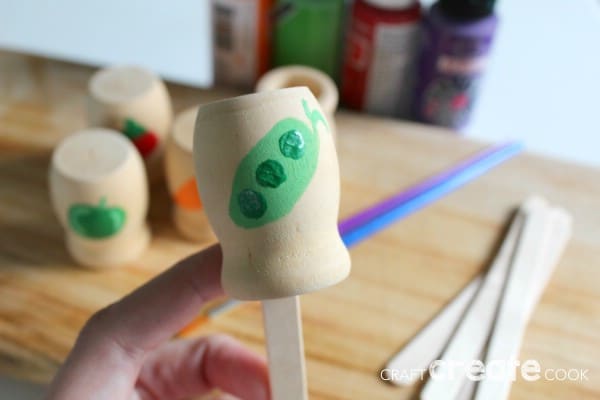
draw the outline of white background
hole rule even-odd
[[[168,79],[198,85],[210,85],[212,81],[211,34],[209,0],[0,0],[0,46],[96,65],[133,63],[149,67]]]

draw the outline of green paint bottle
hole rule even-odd
[[[273,59],[274,66],[280,66],[298,64],[316,68],[324,72],[337,81],[340,55],[340,46],[343,30],[344,0],[277,0],[274,16]]]

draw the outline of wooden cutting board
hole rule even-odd
[[[378,376],[387,359],[418,331],[437,311],[488,263],[511,209],[533,191],[570,210],[574,217],[574,236],[528,327],[520,359],[537,359],[544,368],[588,369],[588,382],[517,381],[511,393],[513,399],[600,399],[600,235],[600,171],[528,154],[515,158],[463,188],[352,249],[353,270],[350,278],[338,286],[302,297],[310,399],[411,399],[419,388],[396,388],[381,381]],[[50,380],[74,342],[79,329],[94,311],[116,300],[183,257],[208,245],[189,243],[178,235],[170,221],[171,207],[164,184],[153,186],[149,220],[154,234],[151,247],[140,260],[120,270],[92,271],[76,268],[64,248],[62,232],[50,208],[47,190],[47,170],[51,149],[60,138],[84,126],[85,88],[92,69],[8,53],[0,53],[0,270],[0,373],[41,382]],[[339,112],[337,119],[343,187],[341,217],[347,216],[454,163],[484,146],[439,129]],[[259,304],[246,303],[220,316],[201,328],[200,334],[227,332],[262,352],[264,345]],[[232,94],[222,91],[202,91],[171,85],[176,110]]]

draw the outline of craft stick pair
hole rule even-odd
[[[392,358],[386,367],[392,370],[409,370],[413,368],[427,368],[440,354],[446,344],[441,359],[466,364],[485,354],[487,360],[508,360],[517,357],[521,339],[530,315],[565,247],[571,232],[571,218],[564,210],[549,207],[545,201],[538,198],[528,200],[516,215],[493,263],[484,277],[478,276],[399,353]],[[440,399],[469,399],[477,389],[477,399],[503,399],[507,397],[511,382],[507,379],[501,381],[483,380],[476,389],[475,384],[454,371],[453,379],[431,379],[421,392],[421,399],[431,400]],[[436,370],[436,376],[448,376],[450,364],[442,363]],[[396,384],[411,384],[416,380],[401,374],[404,379],[392,380]],[[491,333],[492,338],[489,348],[484,347]],[[462,319],[456,326],[451,321],[458,321],[462,314]],[[467,311],[460,312],[468,302]],[[497,316],[497,306],[500,302],[501,306]]]
[[[528,321],[544,289],[547,284],[571,234],[571,217],[566,211],[543,204],[537,213],[533,213],[522,233],[523,238],[520,242],[515,253],[495,324],[487,350],[486,361],[499,360],[516,360],[518,356]],[[485,379],[478,384],[475,399],[484,400],[507,399],[509,394],[512,381],[508,375],[502,379]]]
[[[529,202],[518,213],[514,219],[497,255],[485,276],[478,291],[445,349],[441,358],[443,360],[451,360],[466,365],[477,357],[481,352],[489,335],[496,312],[496,306],[502,293],[504,284],[510,264],[510,260],[514,252],[523,225],[524,215],[532,211],[534,205]],[[424,389],[421,397],[427,399],[442,398],[442,390],[446,399],[452,399],[458,394],[464,383],[464,376],[460,375],[453,379],[444,379],[443,384],[436,385],[437,380],[431,380]],[[441,376],[451,376],[453,365],[444,362],[435,373]]]
[[[427,370],[432,362],[441,354],[448,342],[450,336],[454,331],[467,307],[480,287],[481,281],[481,276],[477,276],[437,315],[420,331],[410,341],[403,349],[389,360],[385,370],[402,372],[416,369]],[[407,386],[416,382],[419,376],[415,374],[397,373],[388,377],[389,381],[396,385]]]
[[[509,265],[510,258],[514,249],[522,224],[523,216],[518,212],[513,221],[496,257],[485,276],[478,276],[441,312],[399,353],[390,360],[386,367],[393,370],[402,371],[417,368],[427,369],[433,361],[443,353],[442,359],[457,360],[457,355],[463,360],[473,360],[480,352],[487,338],[495,312],[494,305],[498,302]],[[462,379],[458,379],[452,382],[453,386],[447,398],[452,399],[461,388],[463,383]],[[403,385],[415,383],[416,377],[407,377],[403,379],[391,380],[392,383]],[[439,374],[448,374],[448,366],[437,369]],[[455,341],[455,337],[465,338],[465,340]]]

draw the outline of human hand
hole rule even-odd
[[[217,388],[245,400],[269,400],[268,372],[265,361],[233,339],[224,335],[207,336],[198,339],[169,341],[171,337],[195,317],[203,304],[213,298],[223,294],[220,282],[222,256],[220,247],[215,245],[184,260],[117,302],[96,313],[84,326],[73,349],[49,388],[47,400],[105,400],[177,400],[208,393]]]

